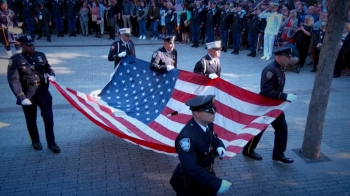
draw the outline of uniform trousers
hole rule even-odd
[[[279,156],[283,156],[287,146],[288,129],[287,124],[285,118],[285,114],[283,113],[275,119],[271,124],[275,131],[274,145],[273,154]],[[247,143],[243,149],[243,151],[248,153],[249,154],[253,152],[257,146],[263,134],[266,129],[265,129]]]
[[[31,18],[24,18],[24,24],[25,24],[29,35],[33,35],[35,31],[35,21],[34,17],[29,17]]]
[[[241,33],[237,32],[239,33],[235,32],[232,32],[233,48],[235,50],[239,50],[240,48]]]
[[[55,27],[58,32],[63,32],[64,31],[63,22],[63,18],[61,17],[55,17],[54,20]]]
[[[228,47],[227,46],[228,36],[228,30],[220,29],[220,38],[223,49],[224,48]]]
[[[199,42],[200,30],[200,25],[191,25],[192,39],[193,42]]]
[[[55,142],[55,138],[53,130],[54,125],[52,107],[52,102],[50,102],[43,105],[44,104],[34,104],[26,106],[22,106],[23,111],[25,116],[27,127],[32,142],[39,142],[40,140],[37,126],[36,122],[37,118],[37,107],[39,106],[44,123],[47,144],[54,144]]]
[[[68,29],[71,33],[72,32],[76,31],[76,18],[74,17],[72,18],[67,18],[68,25]]]
[[[272,56],[272,52],[274,47],[275,36],[272,34],[266,34],[265,32],[264,37],[264,55],[262,56],[269,58]]]
[[[207,42],[206,40],[207,43],[215,41],[214,40],[214,28],[207,28],[206,30]]]
[[[43,36],[43,32],[44,30],[47,40],[51,40],[50,28],[49,23],[48,21],[38,21],[38,33],[39,37]]]
[[[254,35],[250,33],[248,33],[248,37],[250,49],[251,52],[255,52],[257,47],[258,37],[260,35]]]

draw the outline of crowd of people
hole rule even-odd
[[[200,43],[208,43],[219,39],[222,43],[222,51],[226,53],[228,48],[233,48],[232,54],[238,55],[243,48],[251,50],[248,56],[255,57],[258,50],[264,53],[261,59],[271,60],[273,48],[277,45],[282,45],[284,41],[293,44],[297,53],[298,61],[292,62],[294,67],[301,68],[306,64],[306,59],[309,54],[312,60],[307,64],[315,66],[312,72],[317,71],[317,67],[328,15],[325,5],[325,1],[317,1],[313,4],[308,5],[300,0],[295,0],[290,4],[286,1],[279,0],[277,4],[264,0],[216,0],[212,1],[200,0],[185,1],[175,0],[82,0],[7,0],[1,0],[1,17],[0,21],[2,30],[0,38],[10,56],[11,56],[10,43],[16,43],[16,34],[14,30],[23,30],[34,38],[39,39],[46,37],[47,41],[51,42],[51,32],[55,31],[58,37],[62,37],[66,34],[71,37],[75,37],[79,34],[87,36],[94,32],[96,38],[101,38],[105,34],[109,34],[109,39],[113,40],[120,35],[119,28],[131,28],[131,34],[140,39],[146,39],[157,40],[160,36],[171,35],[176,35],[176,40],[181,44],[188,44],[192,41],[192,47],[198,48]],[[350,60],[346,57],[349,56],[348,41],[347,35],[350,30],[350,26],[347,23],[343,36],[343,47],[333,76],[349,75]],[[350,22],[350,12],[347,20]],[[15,48],[19,51],[18,43]]]

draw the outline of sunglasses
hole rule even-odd
[[[212,107],[210,108],[201,110],[201,111],[212,114],[215,114],[217,111],[216,107]]]

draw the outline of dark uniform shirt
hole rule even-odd
[[[79,11],[78,2],[75,0],[69,0],[67,1],[66,2],[66,8],[65,17],[70,18],[77,18],[75,17],[79,16]]]
[[[34,17],[34,13],[36,6],[36,2],[33,0],[28,0],[28,3],[26,0],[22,0],[21,7],[21,14],[23,18],[30,18]]]
[[[177,65],[177,51],[174,49],[173,51],[169,52],[163,47],[162,47],[153,53],[150,65],[150,69],[153,71],[160,72],[158,73],[163,73],[167,72],[167,65],[171,65],[175,67],[176,69]]]
[[[214,61],[208,54],[207,54],[199,60],[196,64],[193,72],[196,73],[198,73],[207,76],[212,73],[214,73],[218,76],[220,77],[221,70],[220,61],[217,57]]]
[[[242,12],[233,12],[232,16],[231,31],[232,32],[237,33],[241,33],[244,29],[245,31],[246,15],[243,13],[245,12],[240,11]]]
[[[287,94],[283,93],[285,82],[285,74],[283,69],[281,65],[274,61],[265,67],[262,72],[261,78],[261,82],[260,86],[261,90],[259,94],[269,98],[276,99],[286,100],[287,96]]]
[[[228,10],[222,10],[220,14],[220,19],[219,26],[220,30],[228,30],[231,22],[231,12]]]
[[[115,67],[118,65],[122,58],[118,57],[118,54],[125,51],[127,55],[129,55],[133,57],[136,57],[135,49],[134,47],[134,43],[130,39],[128,43],[124,42],[121,40],[113,42],[113,43],[110,48],[109,54],[108,55],[108,59],[109,61],[113,61],[115,62],[114,67]]]
[[[37,7],[35,11],[35,18],[36,16],[39,21],[37,22],[50,22],[51,20],[51,14],[47,8],[46,7],[42,7],[44,8],[42,9],[38,7]]]
[[[209,9],[207,13],[206,24],[206,28],[213,28],[218,26],[220,17],[220,12],[216,9],[210,9],[210,11]]]
[[[62,0],[52,0],[51,8],[52,10],[52,16],[55,18],[61,18],[63,17],[64,9],[64,4]]]
[[[261,20],[258,16],[257,14],[252,14],[250,15],[249,16],[249,20],[247,20],[247,28],[246,28],[250,34],[254,35],[258,35],[259,33],[263,33],[262,24]]]
[[[175,146],[180,162],[175,171],[170,182],[173,187],[178,194],[179,195],[216,195],[221,185],[222,180],[216,177],[213,168],[214,160],[217,155],[217,148],[220,147],[225,148],[224,144],[217,136],[213,129],[213,123],[209,124],[206,133],[193,118],[191,119],[180,132],[175,141]]]
[[[49,86],[49,81],[45,77],[45,73],[53,76],[55,75],[54,71],[49,64],[46,57],[44,53],[40,52],[36,52],[32,55],[26,54],[16,54],[11,57],[9,61],[8,69],[7,73],[7,77],[10,87],[14,94],[17,98],[17,104],[20,105],[23,100],[27,98],[34,104],[44,104],[52,102],[52,97],[48,90]]]
[[[191,25],[197,25],[197,26],[202,24],[203,20],[202,16],[203,18],[202,12],[203,14],[203,8],[201,6],[197,7],[198,6],[194,7],[191,11]]]

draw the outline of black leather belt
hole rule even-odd
[[[23,83],[25,84],[23,85],[32,86],[38,86],[42,83],[39,81],[28,81]]]

